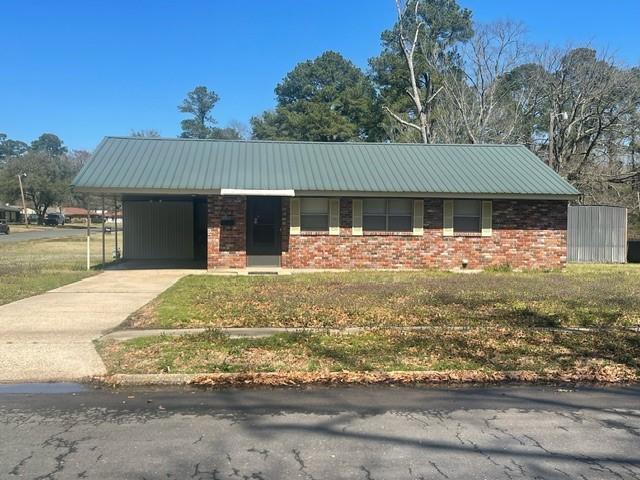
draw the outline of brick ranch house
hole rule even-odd
[[[124,217],[124,260],[200,261],[212,269],[241,269],[247,267],[324,268],[480,268],[507,264],[516,268],[562,268],[566,261],[567,204],[580,193],[523,146],[501,145],[442,145],[235,141],[106,137],[74,181],[74,190],[121,199]]]

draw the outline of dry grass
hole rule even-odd
[[[635,379],[640,371],[640,334],[621,327],[640,323],[640,266],[572,266],[565,272],[531,273],[485,272],[474,276],[436,272],[360,272],[295,275],[287,277],[236,277],[194,276],[185,278],[129,319],[133,326],[185,327],[206,326],[213,329],[199,335],[142,338],[122,343],[106,342],[99,346],[110,373],[230,373],[248,376],[249,382],[328,381],[348,382],[364,372],[374,372],[375,381],[387,381],[389,372],[449,372],[441,378],[502,378],[510,372],[525,372],[517,378],[596,379],[607,381]],[[215,328],[276,326],[337,328],[359,326],[366,330],[358,334],[290,333],[255,339],[230,339]],[[586,326],[604,328],[581,332],[536,327]],[[417,325],[438,327],[416,331],[392,329],[384,327]],[[265,372],[274,372],[275,377],[253,378]],[[227,376],[205,381],[228,382]]]
[[[47,229],[49,227],[34,225],[29,225],[29,227],[28,227],[23,224],[10,224],[9,227],[10,225],[11,234],[34,231],[43,231]]]
[[[526,371],[541,375],[566,375],[574,372],[600,370],[604,368],[633,377],[640,373],[640,334],[627,331],[613,331],[604,336],[598,332],[573,332],[501,327],[502,328],[442,329],[425,332],[375,330],[358,334],[290,333],[255,339],[231,339],[215,330],[201,334],[178,337],[145,337],[121,343],[107,342],[100,345],[100,351],[111,373],[202,373],[309,372],[467,371],[497,372]]]
[[[475,326],[501,325],[512,326],[587,326],[608,327],[640,324],[640,265],[591,266],[573,265],[564,272],[487,272],[471,275],[436,272],[368,272],[301,274],[284,277],[240,277],[194,276],[184,278],[149,305],[129,318],[129,325],[135,327],[185,328],[190,327],[326,327],[339,328],[357,326],[374,328],[384,326],[452,325]]]
[[[96,273],[96,270],[86,271],[86,240],[84,236],[74,237],[4,243],[0,243],[0,305],[23,298],[38,294],[81,279]],[[101,243],[99,234],[92,234],[92,264],[95,268],[101,261]],[[107,236],[106,246],[109,258],[114,242],[114,236]]]

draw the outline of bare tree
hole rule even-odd
[[[228,122],[227,128],[232,130],[236,132],[239,139],[245,140],[250,137],[250,128],[244,123],[238,120],[233,119]]]
[[[449,116],[457,126],[453,131],[458,135],[463,133],[465,137],[454,140],[472,143],[484,143],[527,142],[526,136],[531,136],[523,126],[523,121],[538,108],[543,94],[539,84],[523,77],[529,75],[529,69],[518,69],[532,61],[532,50],[524,40],[525,29],[521,23],[505,22],[498,22],[486,25],[478,25],[474,27],[475,35],[461,50],[461,65],[450,64],[441,80],[444,89],[442,102],[450,111]],[[447,127],[446,122],[441,122],[442,126]],[[452,134],[445,130],[445,136]]]
[[[579,48],[574,50],[555,52],[550,56],[546,69],[549,73],[545,82],[550,106],[548,138],[549,144],[548,162],[550,166],[567,177],[571,181],[577,181],[602,158],[614,158],[606,152],[613,150],[614,140],[627,143],[624,132],[626,120],[637,111],[640,94],[637,77],[633,70],[620,69],[611,58],[605,55],[598,55],[595,50],[588,48]]]
[[[383,51],[379,57],[371,60],[375,80],[381,90],[383,108],[400,127],[393,135],[408,138],[413,136],[401,131],[405,129],[418,134],[421,142],[430,144],[434,141],[433,126],[436,121],[434,111],[443,88],[439,81],[440,72],[432,66],[445,64],[456,59],[456,47],[471,37],[472,31],[469,10],[460,8],[455,0],[396,0],[397,20],[393,28],[382,33]]]
[[[154,129],[150,129],[134,130],[132,129],[129,136],[136,137],[157,138],[161,136],[158,130]]]
[[[413,103],[418,116],[412,121],[405,120],[387,106],[383,107],[391,116],[404,126],[418,130],[423,143],[430,143],[430,129],[429,114],[434,100],[443,87],[434,90],[433,84],[429,78],[425,78],[426,88],[424,94],[419,87],[416,72],[415,58],[420,31],[424,26],[424,22],[420,21],[418,15],[418,8],[421,2],[415,2],[413,16],[413,32],[407,32],[405,26],[404,27],[408,4],[402,5],[401,0],[396,1],[398,17],[398,41],[409,72],[410,88],[406,90]]]

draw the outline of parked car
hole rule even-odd
[[[6,221],[7,220],[0,220],[0,233],[2,233],[8,235],[10,234],[10,228]]]
[[[45,220],[45,225],[50,226],[63,226],[65,223],[65,218],[64,214],[60,213],[50,213],[46,215]]]

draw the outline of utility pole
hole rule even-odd
[[[17,175],[18,178],[21,195],[23,210],[23,212],[24,222],[27,229],[29,225],[26,208],[25,198],[24,193],[22,181],[22,178],[26,178],[26,173],[22,173]]]

